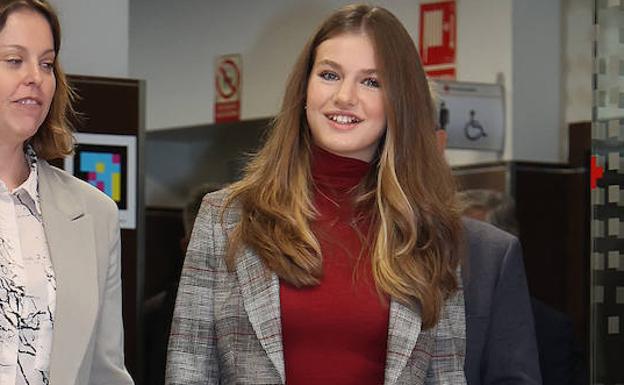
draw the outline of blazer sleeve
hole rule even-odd
[[[102,302],[99,314],[98,327],[96,332],[90,382],[91,385],[108,384],[131,385],[133,381],[126,369],[124,363],[124,342],[122,312],[121,266],[120,230],[116,207],[112,207],[108,218],[110,247],[108,255],[108,265]]]
[[[169,340],[165,383],[169,385],[219,384],[219,372],[217,352],[213,303],[214,292],[213,288],[217,277],[215,249],[215,224],[218,220],[220,213],[205,197],[197,217],[187,252],[179,284]]]
[[[482,365],[482,384],[542,384],[541,380],[534,323],[520,245],[517,239],[513,238],[509,243],[501,264],[496,286],[493,293],[489,326]]]

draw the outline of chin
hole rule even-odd
[[[35,136],[38,131],[38,126],[34,127],[30,126],[32,127],[24,128],[18,131],[18,137],[22,140],[20,141],[25,142]]]

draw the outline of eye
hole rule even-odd
[[[327,81],[334,81],[339,79],[339,77],[335,72],[329,71],[323,71],[319,73],[319,77]]]
[[[364,79],[362,83],[364,85],[371,88],[379,88],[382,86],[377,78],[370,77],[365,79]]]
[[[13,66],[17,66],[21,64],[23,62],[22,59],[18,58],[8,58],[4,60],[6,61],[5,62]]]
[[[52,61],[45,61],[40,64],[43,70],[48,72],[52,72],[54,67],[54,62]]]

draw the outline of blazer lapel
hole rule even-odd
[[[243,297],[244,306],[254,330],[262,346],[279,373],[283,384],[285,380],[285,374],[281,327],[279,288],[278,277],[266,269],[256,254],[247,249],[239,258],[237,265],[237,274]]]
[[[422,324],[419,309],[411,309],[393,299],[391,300],[386,363],[384,385],[392,385],[396,384],[408,361],[411,357],[416,366],[412,368],[410,383],[417,384],[424,383],[431,356],[433,338],[430,331],[421,331]]]
[[[56,277],[56,306],[53,343],[50,361],[50,375],[55,384],[68,384],[74,382],[94,327],[98,303],[97,280],[97,262],[95,254],[95,243],[91,217],[85,214],[85,209],[79,197],[74,196],[53,171],[47,163],[40,161],[39,189],[45,232]]]

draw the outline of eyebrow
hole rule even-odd
[[[0,46],[2,48],[9,48],[25,51],[27,50],[24,46],[16,44],[10,44],[8,45],[4,45]],[[50,53],[56,54],[54,49],[52,48],[46,50],[39,56],[44,56]]]
[[[333,68],[333,69],[341,71],[342,70],[342,66],[338,63],[329,59],[322,59],[324,60],[319,60],[316,65],[327,65]],[[362,73],[368,75],[376,74],[378,72],[377,70],[373,68],[374,69],[366,69],[359,71]]]

